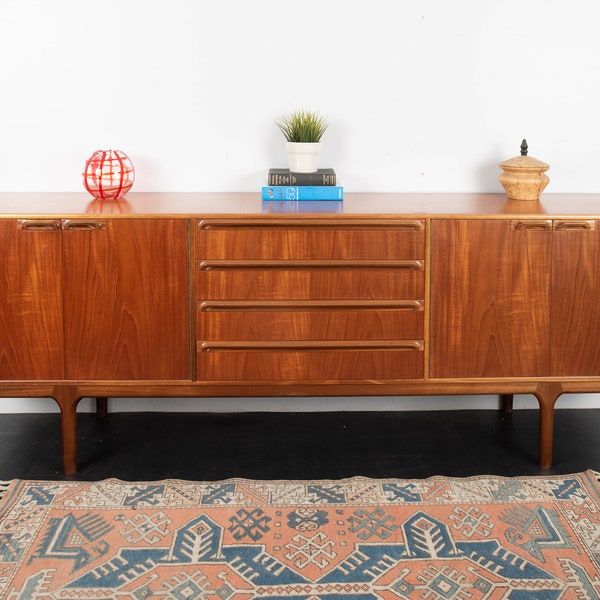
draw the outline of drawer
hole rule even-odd
[[[211,341],[245,340],[249,341],[274,340],[390,340],[423,338],[423,301],[378,301],[320,302],[310,301],[298,303],[288,302],[256,302],[206,301],[197,303],[196,320],[196,340]]]
[[[221,381],[300,382],[329,381],[423,379],[423,340],[408,340],[403,342],[374,343],[370,345],[366,343],[339,342],[328,346],[322,342],[308,343],[234,343],[197,343],[197,380],[202,381]]]
[[[340,220],[320,221],[294,220],[274,221],[259,219],[245,221],[209,220],[197,220],[195,240],[197,259],[287,259],[308,260],[385,259],[425,259],[425,223],[421,220],[366,220],[358,221]]]
[[[341,300],[424,299],[424,262],[419,260],[399,261],[372,261],[320,262],[266,261],[259,263],[240,261],[196,261],[196,300],[314,300],[337,299]]]

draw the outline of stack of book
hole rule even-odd
[[[311,173],[297,173],[285,168],[270,168],[268,174],[268,185],[262,187],[262,200],[282,200],[286,201],[305,200],[343,200],[343,187],[338,185],[335,171],[331,168],[323,168]]]

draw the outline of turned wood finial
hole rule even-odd
[[[526,139],[523,139],[520,147],[521,153],[520,151],[521,156],[527,156],[528,152],[528,145]]]

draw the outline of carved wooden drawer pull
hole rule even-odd
[[[596,229],[596,220],[567,220],[565,221],[556,221],[554,224],[554,229],[558,231],[573,230],[575,231],[588,230],[588,231]]]
[[[280,341],[250,342],[229,341],[211,342],[197,342],[197,348],[199,352],[237,352],[260,351],[292,352],[328,350],[343,351],[359,350],[364,351],[383,350],[424,351],[424,340],[390,340],[374,341],[352,340],[350,341],[294,341],[290,342]]]
[[[22,231],[59,231],[61,227],[61,221],[57,219],[56,220],[50,219],[40,219],[42,220],[34,219],[22,219],[17,222],[18,229]]]
[[[421,231],[425,229],[425,221],[420,219],[391,219],[387,220],[375,219],[347,220],[343,221],[338,219],[314,221],[309,220],[287,219],[279,221],[275,221],[268,219],[248,219],[243,221],[239,220],[234,221],[224,220],[200,220],[198,224],[199,230],[256,229],[308,229],[315,231],[322,229],[389,229],[398,229],[416,231]]]
[[[548,231],[553,229],[553,223],[551,219],[540,219],[538,220],[511,221],[511,229],[519,231],[530,231],[541,230]]]
[[[227,311],[306,311],[361,310],[380,310],[424,311],[424,301],[419,300],[328,300],[314,301],[310,300],[298,301],[263,301],[229,300],[211,301],[201,301],[198,305],[200,312]]]
[[[102,230],[106,228],[106,223],[102,221],[73,220],[70,219],[64,219],[62,223],[62,229],[69,231],[97,231]]]
[[[285,270],[298,269],[306,270],[311,269],[377,269],[381,268],[388,269],[392,268],[419,271],[424,271],[424,260],[407,260],[310,260],[306,261],[300,260],[258,260],[254,261],[238,260],[226,260],[198,261],[197,266],[198,271],[254,269],[260,270],[273,269]]]

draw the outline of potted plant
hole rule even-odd
[[[321,149],[321,139],[328,126],[323,116],[316,112],[302,109],[293,112],[287,117],[276,123],[286,139],[286,146],[290,171],[304,173],[316,172],[318,168]]]

